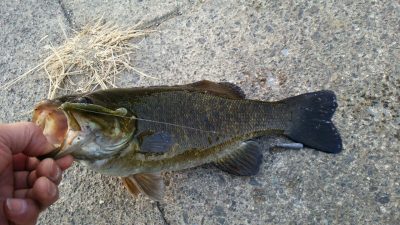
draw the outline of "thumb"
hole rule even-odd
[[[54,147],[49,143],[48,143],[46,138],[43,134],[43,132],[40,127],[31,122],[19,122],[21,123],[5,124],[0,125],[0,151],[4,150],[9,151],[13,154],[23,153],[30,156],[37,156],[45,154],[51,151]]]

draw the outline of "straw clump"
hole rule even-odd
[[[2,89],[6,89],[25,77],[29,74],[33,73],[39,70],[44,70],[49,80],[49,84],[48,99],[55,98],[59,90],[78,92],[85,92],[92,91],[99,88],[104,89],[115,87],[115,82],[118,75],[125,70],[131,70],[142,76],[150,77],[131,66],[131,54],[135,52],[138,48],[131,40],[141,38],[153,31],[136,29],[137,25],[134,27],[122,28],[112,23],[102,23],[100,20],[95,23],[86,25],[72,38],[66,38],[66,41],[60,46],[56,48],[52,46],[48,47],[50,51],[49,56],[42,61],[39,65],[12,81],[4,85]]]

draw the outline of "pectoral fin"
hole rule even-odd
[[[235,150],[229,155],[213,163],[217,166],[217,167],[226,172],[233,174],[233,175],[246,176],[256,175],[258,173],[262,160],[262,154],[260,150],[260,147],[258,143],[253,141],[246,141],[248,142],[243,142],[239,145],[238,145],[236,150]]]
[[[164,193],[164,183],[160,173],[145,173],[141,174],[134,174],[128,177],[122,177],[122,179],[123,183],[130,193],[134,195],[134,196],[138,196],[139,193],[142,193],[146,195],[150,198],[156,201],[161,201],[163,197]]]
[[[140,152],[147,153],[163,153],[168,151],[174,143],[172,138],[169,134],[162,132],[154,133],[149,132],[138,135],[138,137],[140,145]]]

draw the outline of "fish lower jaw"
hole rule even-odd
[[[92,168],[98,170],[96,169],[101,169],[103,165],[104,165],[110,160],[108,159],[103,159],[99,160],[89,161],[84,160],[80,160],[80,162],[84,165]]]
[[[89,168],[90,169],[100,173],[104,175],[121,177],[125,177],[133,174],[140,173],[137,171],[131,170],[127,171],[122,169],[119,165],[114,164],[110,164],[110,161],[113,159],[111,158],[107,159],[95,160],[86,161],[88,160],[78,160],[81,164]]]
[[[78,162],[87,167],[88,167],[93,170],[103,173],[102,171],[105,171],[104,165],[108,163],[109,161],[109,159],[103,159],[99,160],[89,160],[91,161],[85,160],[78,160]]]

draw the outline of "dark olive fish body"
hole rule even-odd
[[[66,96],[56,100],[68,117],[69,130],[65,139],[71,140],[63,143],[62,147],[72,149],[71,154],[93,169],[105,174],[124,177],[123,181],[130,191],[135,194],[142,192],[157,200],[161,197],[162,185],[159,178],[149,174],[163,171],[183,169],[209,163],[213,163],[225,171],[238,175],[253,175],[258,172],[262,157],[260,146],[256,142],[247,140],[260,136],[271,134],[282,134],[295,141],[324,152],[337,153],[342,149],[340,136],[330,120],[337,106],[334,93],[330,91],[323,91],[301,95],[274,102],[266,102],[246,99],[240,89],[230,83],[216,83],[205,81],[196,83],[180,86],[121,89],[113,89],[73,96]],[[111,139],[114,147],[108,152],[104,152],[104,144]],[[78,138],[89,140],[85,142],[77,142]]]
[[[235,150],[230,148],[239,142],[270,133],[279,133],[283,134],[285,130],[291,123],[290,113],[286,113],[284,104],[238,99],[229,99],[197,92],[179,91],[167,91],[148,94],[141,96],[134,93],[130,94],[128,90],[115,90],[127,96],[135,96],[128,104],[124,105],[117,103],[118,107],[125,107],[136,117],[141,119],[136,121],[135,139],[138,140],[144,134],[151,132],[165,133],[171,136],[174,144],[166,153],[153,153],[140,153],[140,143],[137,143],[137,150],[118,158],[108,161],[109,168],[101,168],[108,171],[116,165],[127,169],[118,168],[119,173],[123,170],[129,171],[128,174],[148,172],[154,172],[162,170],[174,170],[187,168],[211,162]],[[112,102],[129,102],[119,98],[120,93],[108,93],[107,97]],[[87,95],[88,98],[95,99],[95,96]],[[105,103],[108,107],[111,103]],[[131,165],[141,165],[136,167]]]

